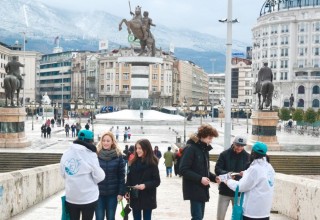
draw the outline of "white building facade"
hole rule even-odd
[[[273,73],[274,77],[273,81],[275,86],[273,105],[280,107],[289,107],[289,98],[292,93],[295,98],[293,108],[299,108],[306,109],[312,106],[316,111],[320,105],[320,42],[320,1],[316,0],[304,0],[276,1],[267,0],[262,7],[260,14],[256,24],[252,29],[253,37],[252,66],[252,71],[256,82],[257,73],[262,66],[263,62],[267,62]]]

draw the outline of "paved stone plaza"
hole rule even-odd
[[[161,174],[161,184],[158,190],[158,207],[153,213],[153,219],[162,220],[173,219],[190,219],[189,202],[182,199],[182,183],[181,178],[175,176],[171,178],[165,177],[165,168],[163,164],[163,160],[160,160],[159,166]],[[131,126],[132,136],[128,143],[123,143],[123,136],[120,134],[120,145],[123,149],[125,144],[132,145],[137,140],[141,138],[147,138],[152,142],[153,146],[158,145],[160,150],[164,153],[169,146],[176,141],[176,134],[171,129],[177,130],[183,141],[183,124],[177,125],[173,125],[157,124],[155,121],[154,125],[144,125],[143,133],[141,130],[141,125],[137,124],[131,125],[131,123],[119,125],[120,130],[123,131],[125,126]],[[32,146],[24,149],[1,149],[1,151],[8,151],[31,152],[37,151],[46,152],[63,152],[74,139],[70,137],[66,138],[63,128],[54,126],[51,139],[47,139],[41,138],[40,128],[43,121],[34,121],[34,132],[31,128],[31,118],[26,123],[26,134],[32,142]],[[60,197],[65,193],[62,191],[38,204],[24,212],[12,218],[13,220],[54,219],[60,219],[61,210]],[[215,219],[216,213],[218,190],[216,184],[211,184],[210,194],[211,198],[209,203],[206,204],[205,220]],[[288,134],[281,132],[278,136],[280,143],[290,144],[290,142],[297,144],[304,144],[308,138],[310,144],[320,140],[315,137],[307,137],[302,138],[293,134]],[[204,122],[210,123],[219,130],[220,137],[213,141],[214,150],[211,151],[219,154],[223,149],[222,144],[224,139],[223,134],[223,127],[221,127],[220,119],[213,122],[208,117]],[[235,118],[234,128],[231,135],[242,134],[246,134],[247,130],[246,121],[241,119],[238,122]],[[97,139],[97,134],[116,126],[99,122],[94,125],[94,129]],[[187,124],[187,135],[195,131],[200,123],[199,119],[195,119]],[[282,215],[272,214],[271,219],[290,219]],[[229,208],[226,219],[231,219],[231,209]],[[121,219],[120,214],[116,214],[117,219]],[[85,119],[81,119],[83,128]],[[312,154],[320,154],[319,152],[312,152]],[[70,120],[69,124],[74,121]]]

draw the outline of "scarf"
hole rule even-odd
[[[109,150],[103,149],[99,152],[98,157],[101,159],[107,161],[109,161],[116,157],[118,157],[117,152],[113,149]]]

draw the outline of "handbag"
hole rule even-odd
[[[131,209],[129,205],[129,204],[128,202],[124,208],[123,202],[122,200],[120,201],[122,209],[120,213],[121,217],[125,220],[128,220],[128,216],[131,211]]]
[[[70,216],[68,210],[67,211],[66,200],[66,196],[62,196],[61,198],[62,206],[62,213],[61,220],[70,220]]]
[[[242,204],[243,206],[244,193],[241,193],[240,198],[240,202],[239,199],[239,184],[236,188],[234,199],[234,204],[232,212],[232,216],[231,220],[242,220],[243,218],[243,213]]]

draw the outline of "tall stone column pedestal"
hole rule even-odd
[[[278,151],[280,150],[280,146],[277,139],[276,132],[276,127],[278,123],[279,118],[277,112],[263,111],[253,111],[251,116],[252,122],[252,132],[251,139],[253,143],[249,147],[251,148],[253,144],[257,141],[263,142],[267,144],[268,148],[268,150],[273,151]]]
[[[31,145],[31,142],[27,140],[26,136],[25,135],[25,117],[26,115],[25,108],[8,108],[4,107],[6,108],[0,108],[0,148],[20,148],[27,147]]]

